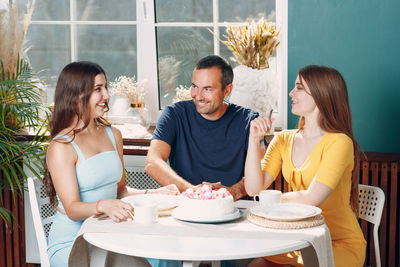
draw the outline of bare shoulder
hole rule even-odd
[[[111,128],[113,135],[114,135],[116,139],[122,139],[122,135],[120,130],[118,128],[111,126],[109,127]]]
[[[58,138],[60,139],[52,140],[50,143],[48,147],[47,154],[47,163],[66,162],[75,162],[77,159],[77,155],[75,150],[71,144],[67,140],[63,138]]]
[[[123,140],[122,135],[120,130],[115,127],[110,126],[115,139],[117,148],[120,153],[122,153],[123,145]]]
[[[47,154],[49,155],[61,153],[67,153],[74,150],[70,142],[67,140],[63,138],[57,138],[59,139],[52,140],[49,145],[48,147]]]

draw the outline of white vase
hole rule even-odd
[[[127,113],[126,123],[137,124],[139,124],[143,126],[147,129],[150,125],[149,117],[149,113],[148,109],[144,107],[144,103],[131,103]]]
[[[233,85],[233,89],[230,97],[229,102],[248,108],[252,109],[260,113],[261,116],[267,116],[267,115],[271,109],[277,110],[277,105],[279,89],[279,86],[277,74],[274,70],[269,68],[265,69],[253,69],[243,65],[239,65],[233,69],[234,74]]]
[[[128,98],[123,96],[117,95],[113,96],[110,102],[110,109],[109,113],[111,116],[118,117],[123,117],[128,115],[128,110],[130,106],[130,102]]]
[[[108,119],[111,123],[118,124],[139,124],[143,126],[147,129],[150,125],[150,117],[148,109],[144,107],[144,103],[131,103],[127,97],[121,96],[113,96],[110,102],[110,109]]]

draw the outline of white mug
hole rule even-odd
[[[137,202],[133,204],[134,210],[134,222],[136,222],[142,224],[148,224],[155,223],[157,219],[158,215],[158,213],[157,204],[153,202],[148,201],[144,202]]]
[[[281,199],[281,196],[282,192],[278,190],[263,190],[254,196],[254,201],[256,201],[256,197],[260,198],[259,199],[259,203],[263,205],[267,205],[273,203],[280,203]]]

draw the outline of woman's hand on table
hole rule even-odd
[[[169,185],[152,190],[149,190],[148,193],[166,194],[167,195],[177,195],[181,193],[175,184],[171,184]]]
[[[106,214],[109,217],[115,222],[117,222],[124,221],[129,219],[133,219],[131,215],[133,214],[133,208],[130,204],[125,202],[118,199],[103,199],[98,202],[96,210],[97,212]]]

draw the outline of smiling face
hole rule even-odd
[[[300,76],[297,76],[295,83],[295,86],[289,94],[291,98],[292,103],[291,105],[292,109],[292,113],[299,116],[306,116],[318,111],[318,109],[306,83]]]
[[[95,76],[94,83],[94,87],[89,99],[90,113],[92,118],[98,118],[104,115],[106,107],[107,107],[106,103],[107,103],[109,99],[109,95],[107,87],[107,82],[105,77],[104,74],[97,74],[99,75]]]
[[[220,118],[224,113],[227,107],[227,105],[223,103],[224,98],[228,96],[232,89],[232,84],[228,84],[224,89],[222,88],[221,77],[222,74],[220,68],[216,67],[210,67],[212,68],[199,69],[195,69],[193,73],[192,85],[191,90],[191,96],[198,112],[205,118],[209,120],[216,120]]]

